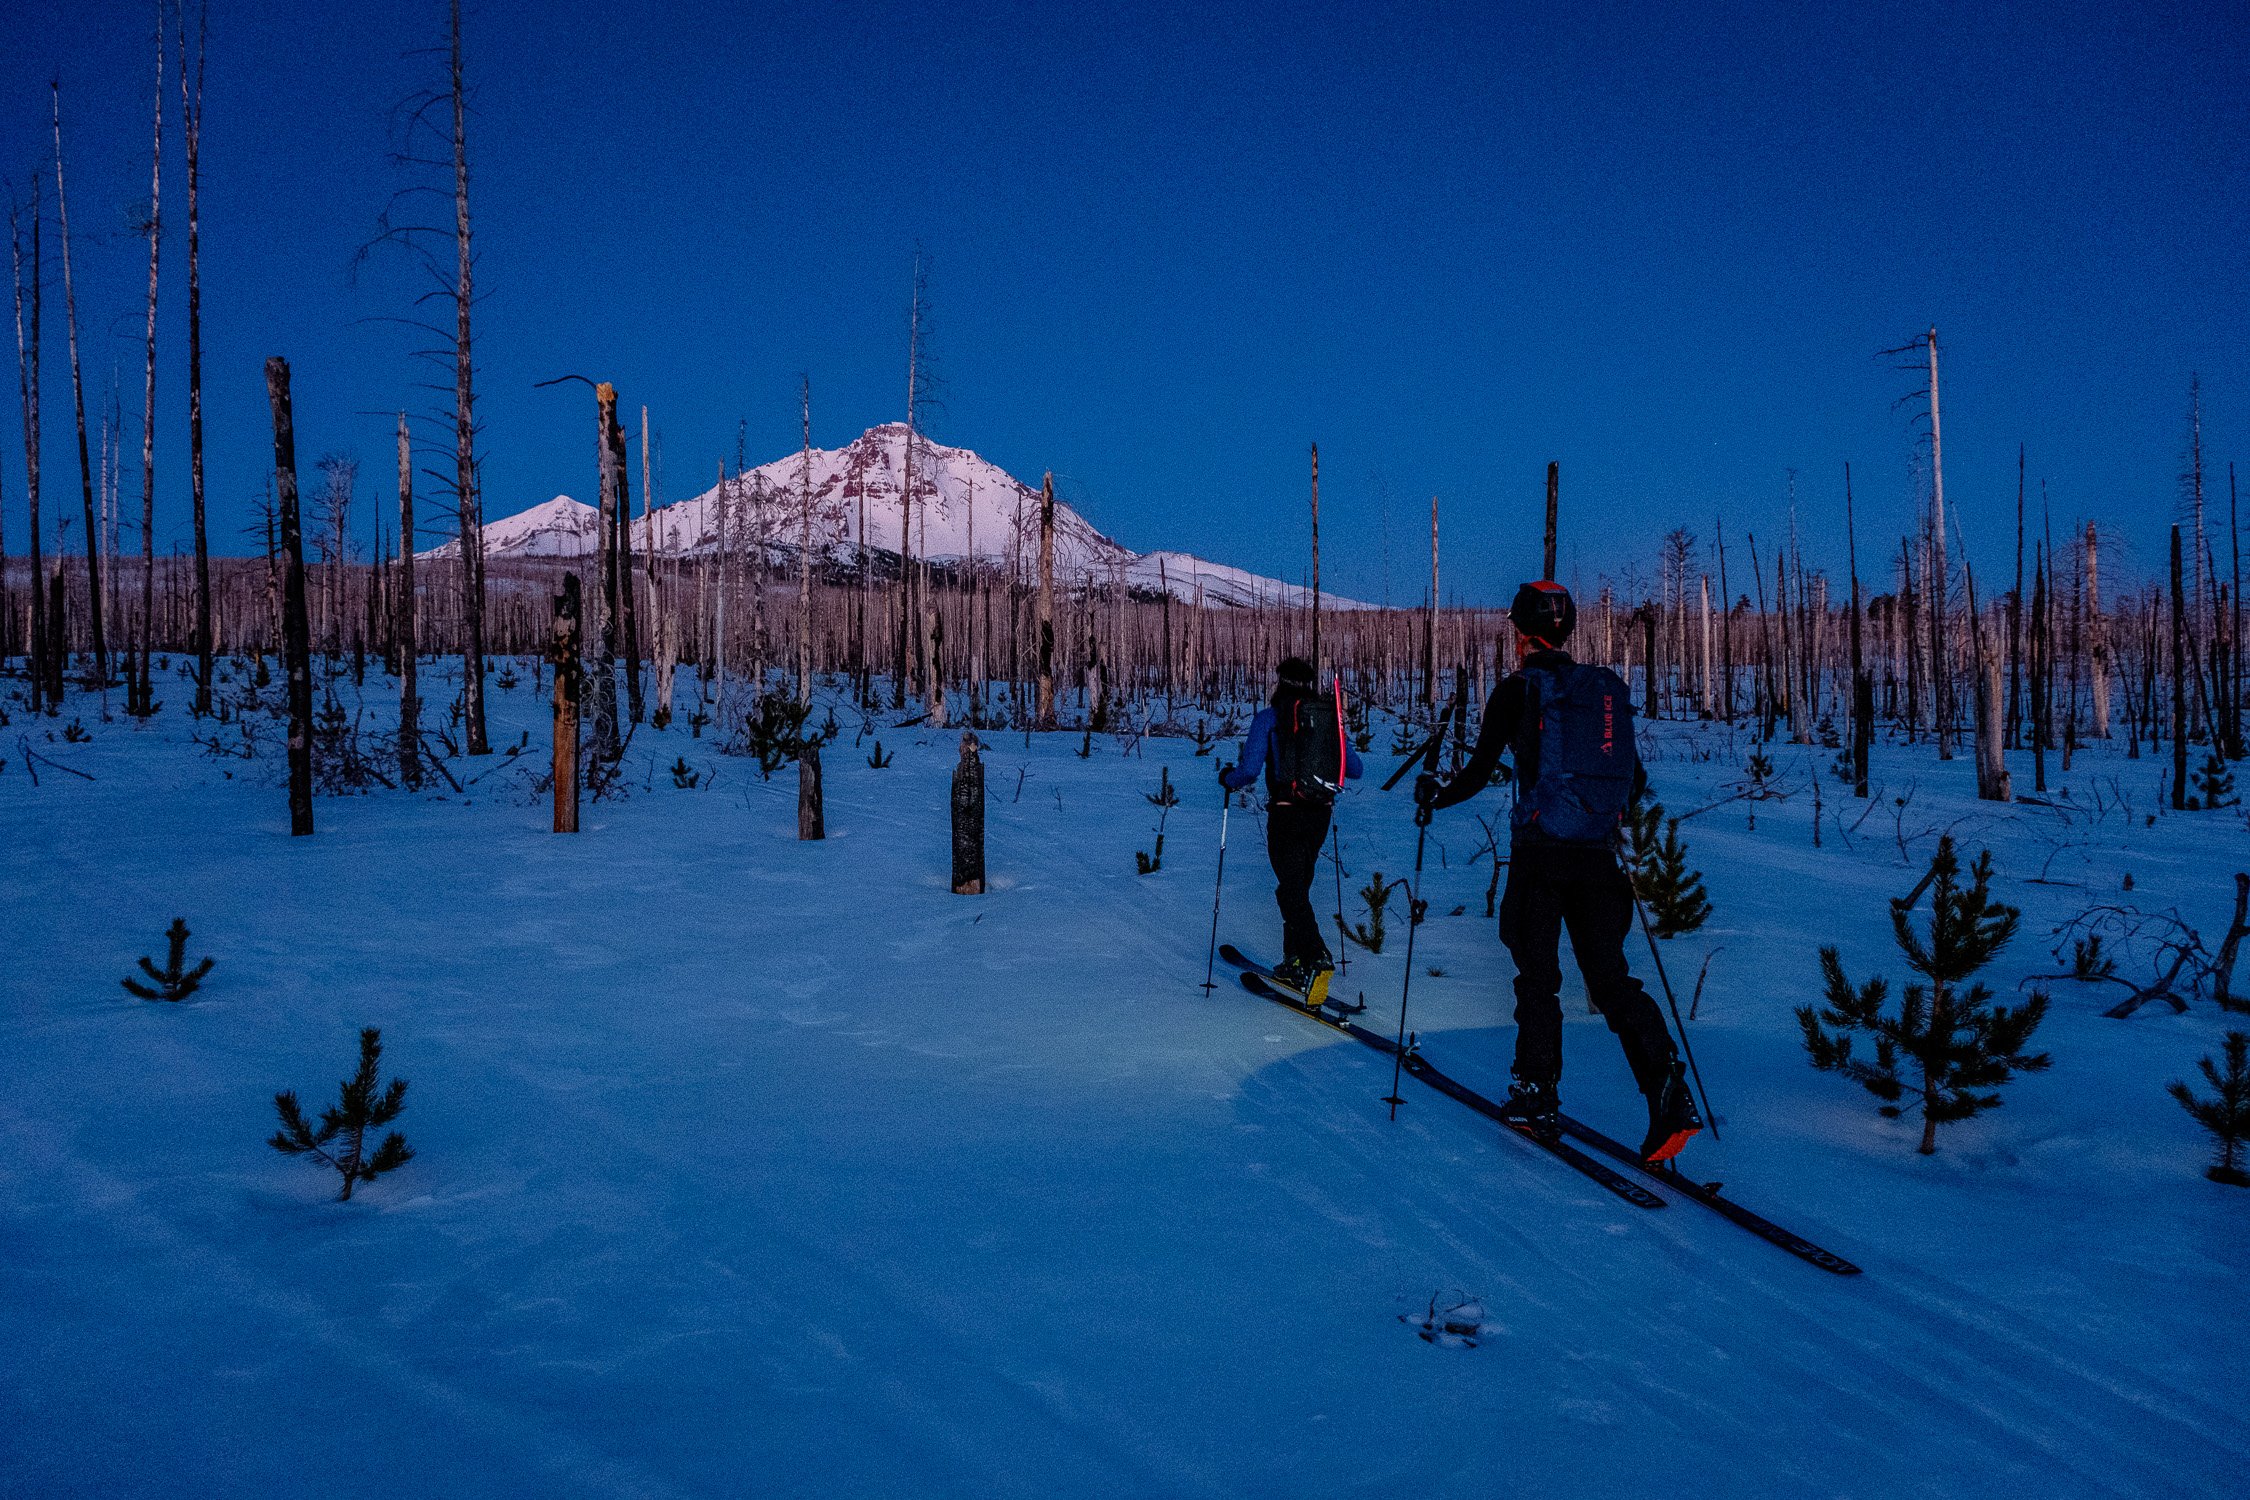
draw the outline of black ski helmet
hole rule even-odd
[[[1292,656],[1284,659],[1280,662],[1277,673],[1280,682],[1310,690],[1315,684],[1315,673],[1312,664],[1304,658]]]
[[[1542,580],[1522,584],[1509,610],[1509,618],[1519,633],[1539,647],[1559,650],[1573,633],[1576,617],[1575,604],[1567,590],[1555,581]]]

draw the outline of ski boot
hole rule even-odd
[[[1650,1129],[1641,1146],[1642,1159],[1652,1164],[1668,1162],[1676,1156],[1691,1138],[1703,1128],[1703,1121],[1697,1109],[1682,1066],[1675,1062],[1659,1091],[1649,1099]]]
[[[1294,997],[1311,1008],[1318,1008],[1320,1001],[1315,996],[1315,984],[1325,993],[1325,975],[1315,964],[1302,958],[1291,957],[1283,960],[1273,971],[1275,979]]]
[[[1560,1139],[1560,1117],[1559,1100],[1553,1085],[1518,1079],[1511,1084],[1509,1096],[1499,1110],[1502,1119],[1523,1127],[1536,1139],[1545,1144],[1552,1144]]]

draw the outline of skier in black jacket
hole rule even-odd
[[[1340,690],[1325,695],[1316,688],[1314,667],[1301,657],[1282,660],[1271,705],[1253,717],[1238,764],[1221,764],[1218,777],[1229,793],[1249,788],[1263,772],[1267,786],[1267,838],[1269,859],[1277,879],[1276,897],[1283,920],[1284,959],[1274,972],[1315,1006],[1323,1002],[1333,963],[1309,895],[1342,782],[1362,776],[1362,761],[1346,735]]]
[[[1620,1042],[1649,1109],[1650,1127],[1641,1152],[1651,1162],[1670,1159],[1703,1127],[1660,1010],[1630,971],[1623,951],[1636,912],[1631,884],[1614,851],[1623,808],[1647,785],[1632,739],[1630,697],[1621,679],[1607,669],[1579,665],[1562,649],[1575,624],[1575,603],[1558,583],[1523,584],[1509,612],[1519,635],[1519,667],[1493,692],[1471,757],[1449,782],[1425,773],[1415,784],[1417,808],[1433,810],[1459,804],[1508,771],[1499,763],[1502,751],[1513,750],[1518,797],[1511,819],[1510,865],[1500,912],[1501,936],[1515,963],[1517,1045],[1511,1094],[1503,1112],[1548,1140],[1558,1133],[1562,1022],[1559,940],[1565,926],[1590,998]],[[1542,751],[1564,763],[1542,767]]]

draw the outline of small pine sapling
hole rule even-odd
[[[191,932],[183,920],[176,917],[166,932],[169,948],[168,963],[161,971],[148,956],[140,956],[138,963],[149,982],[145,984],[130,976],[120,981],[124,988],[137,997],[149,1000],[179,1001],[196,992],[202,980],[214,966],[214,959],[206,956],[191,969],[185,966],[185,948]]]
[[[674,786],[679,789],[696,789],[700,780],[700,772],[690,767],[683,756],[676,757],[676,764],[671,770]]]
[[[1372,873],[1370,882],[1359,892],[1370,914],[1365,924],[1348,923],[1341,912],[1337,913],[1338,928],[1351,940],[1371,953],[1380,954],[1386,940],[1386,923],[1388,900],[1393,891],[1407,883],[1404,878],[1386,882],[1378,869]]]
[[[805,727],[811,706],[783,693],[765,693],[759,699],[754,713],[745,716],[742,733],[743,747],[758,763],[762,779],[769,780],[776,770],[800,757],[808,746],[817,746],[834,737],[835,728],[832,713],[826,726],[808,733]]]
[[[1631,841],[1630,875],[1636,892],[1650,909],[1655,936],[1666,939],[1697,930],[1712,914],[1701,872],[1689,868],[1677,818],[1666,819],[1661,802],[1647,801],[1628,809],[1628,825]]]
[[[1894,939],[1923,981],[1906,985],[1897,1015],[1884,1013],[1888,982],[1877,976],[1858,988],[1848,982],[1835,946],[1820,949],[1826,1007],[1800,1006],[1796,1011],[1812,1066],[1852,1077],[1883,1102],[1880,1112],[1890,1119],[1918,1108],[1924,1125],[1918,1151],[1934,1154],[1938,1125],[1966,1119],[2002,1101],[1994,1090],[2017,1073],[2046,1069],[2050,1057],[2025,1051],[2049,1004],[2048,995],[2035,990],[2021,1008],[1993,1006],[1987,985],[1960,986],[1994,957],[2015,934],[2021,913],[1990,898],[1991,853],[1981,853],[1963,890],[1951,838],[1942,836],[1930,867],[1932,912],[1926,938],[1912,923],[1913,897],[1890,901]],[[1853,1032],[1872,1034],[1876,1053],[1872,1064],[1853,1055]],[[1916,1077],[1902,1076],[1902,1064],[1912,1064]]]
[[[1148,802],[1159,809],[1159,821],[1156,827],[1155,849],[1153,855],[1146,851],[1136,851],[1135,856],[1139,874],[1145,875],[1158,872],[1162,864],[1166,820],[1170,809],[1178,805],[1180,798],[1169,780],[1168,767],[1160,767],[1160,786],[1158,792],[1143,795]]]
[[[1190,737],[1195,747],[1194,753],[1198,758],[1212,754],[1215,742],[1207,719],[1197,721],[1190,733]]]
[[[370,1156],[365,1150],[366,1133],[390,1123],[402,1112],[407,1081],[395,1078],[378,1094],[378,1071],[382,1048],[377,1027],[361,1030],[359,1067],[354,1077],[342,1082],[340,1104],[324,1109],[317,1130],[306,1121],[294,1091],[284,1091],[274,1096],[281,1127],[268,1141],[273,1148],[289,1155],[307,1155],[337,1171],[343,1179],[338,1201],[349,1201],[357,1183],[375,1178],[409,1162],[415,1156],[400,1132],[392,1130]]]
[[[2217,810],[2235,803],[2233,774],[2219,750],[2214,747],[2194,778],[2195,794],[2188,798],[2185,805],[2188,810]]]
[[[891,765],[895,755],[884,752],[879,738],[874,740],[871,754],[866,758],[866,762],[871,769],[883,769]]]
[[[2209,1100],[2197,1097],[2184,1082],[2174,1080],[2167,1085],[2168,1092],[2214,1137],[2217,1158],[2204,1174],[2213,1182],[2250,1188],[2250,1174],[2240,1166],[2244,1141],[2250,1138],[2250,1033],[2228,1032],[2224,1043],[2225,1069],[2222,1073],[2208,1054],[2199,1060],[2199,1068],[2216,1093]]]

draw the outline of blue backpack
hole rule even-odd
[[[1511,823],[1518,829],[1535,828],[1548,837],[1567,843],[1607,844],[1616,833],[1629,803],[1638,763],[1629,690],[1617,673],[1605,667],[1574,663],[1566,669],[1527,666],[1521,670],[1531,692],[1518,746],[1536,745],[1536,771],[1528,785],[1520,785]]]

